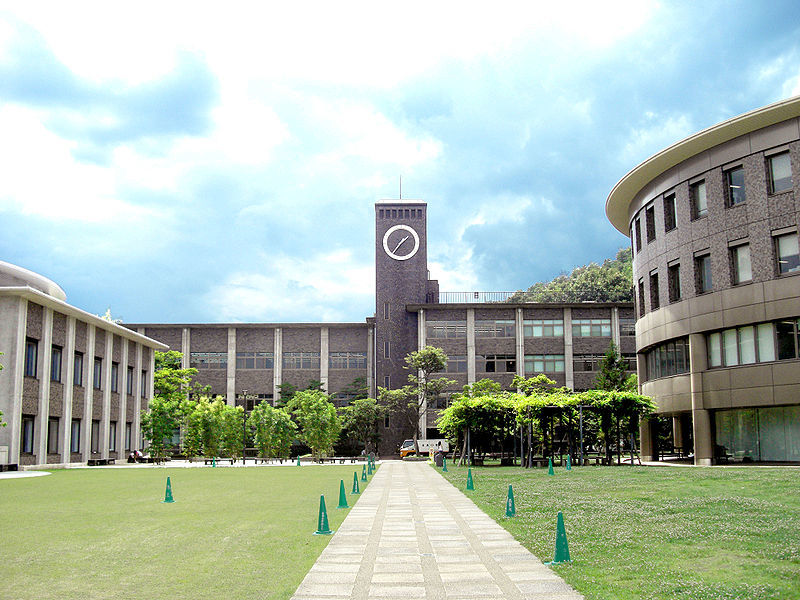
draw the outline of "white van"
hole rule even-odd
[[[449,442],[445,439],[418,439],[417,443],[420,454],[428,454],[431,450],[436,451],[441,450],[445,452],[449,452]],[[405,439],[400,448],[400,453],[401,459],[409,455],[414,454],[414,439]]]

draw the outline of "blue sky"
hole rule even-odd
[[[601,261],[629,242],[605,220],[604,202],[613,185],[643,159],[684,137],[730,117],[800,93],[800,4],[793,2],[634,2],[608,3],[468,3],[289,3],[277,9],[267,4],[138,3],[122,8],[115,3],[10,2],[0,9],[0,258],[50,277],[65,289],[70,303],[98,315],[110,310],[125,322],[360,321],[374,312],[374,201],[397,196],[401,175],[404,197],[428,201],[429,269],[443,291],[516,290],[592,261]]]

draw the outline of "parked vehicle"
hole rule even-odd
[[[446,453],[449,452],[449,442],[445,439],[418,439],[417,441],[418,449],[420,454],[427,454],[432,450],[436,451],[440,450]],[[399,450],[401,458],[414,454],[414,439],[405,439],[401,445]]]

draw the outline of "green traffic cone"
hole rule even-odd
[[[174,503],[173,495],[172,494],[170,477],[167,477],[165,496],[163,503]]]
[[[554,475],[554,471],[553,467],[552,458],[548,458],[549,462],[548,475]]]
[[[298,454],[296,466],[301,466],[300,457]]]
[[[358,479],[357,472],[354,472],[353,486],[351,494],[360,494],[360,491]]]
[[[366,465],[362,465],[362,472],[361,481],[366,482],[367,480],[367,474]]]
[[[215,458],[212,458],[212,467],[216,467],[216,465]]]
[[[567,471],[571,471],[571,456],[568,454],[566,458],[566,465],[565,470]]]
[[[448,472],[447,465],[446,456],[443,456],[443,464],[442,471],[444,472]]]
[[[506,507],[506,517],[513,517],[516,515],[515,508],[515,504],[513,492],[512,485],[509,485],[508,492]]]
[[[556,564],[564,562],[571,562],[563,517],[563,513],[559,510],[557,518],[556,546],[554,560],[546,564]]]
[[[372,464],[370,460],[368,460],[367,463],[367,475],[371,476],[373,473],[373,469]]]
[[[345,489],[344,485],[343,480],[340,480],[339,503],[337,507],[338,509],[342,509],[349,508],[346,497]]]
[[[330,535],[334,533],[329,527],[325,503],[324,495],[320,495],[320,503],[318,521],[318,529],[314,533],[314,535]]]
[[[473,480],[471,472],[471,468],[468,468],[468,473],[466,487],[467,490],[474,490],[474,487]]]

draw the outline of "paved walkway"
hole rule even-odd
[[[559,600],[577,600],[583,598],[484,513],[468,498],[425,463],[415,462],[388,461],[383,463],[328,545],[296,591],[293,600],[396,599],[408,600],[420,598],[448,600],[464,599]]]

